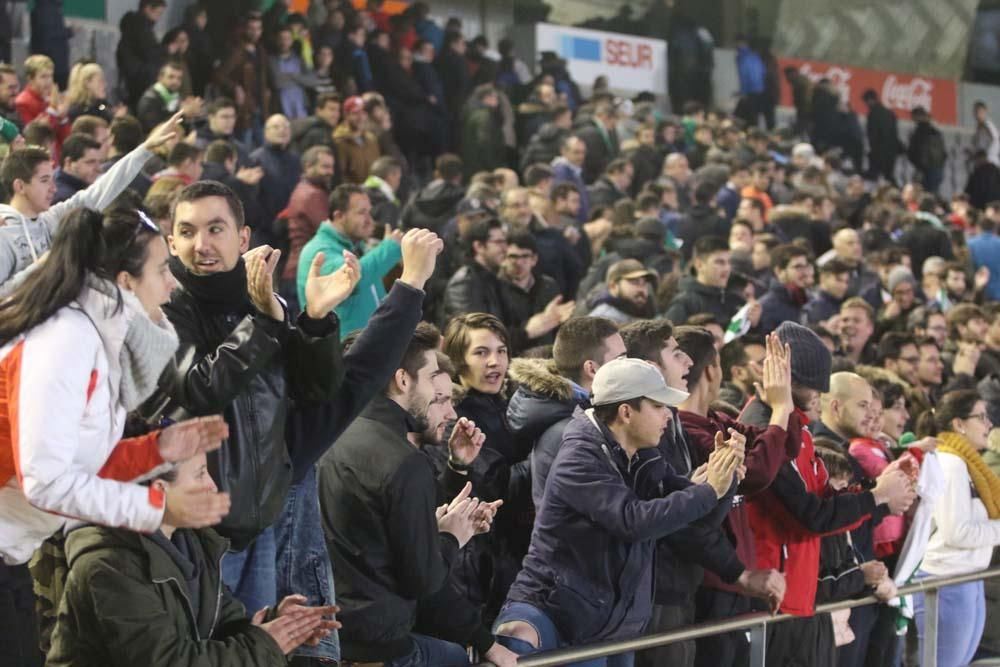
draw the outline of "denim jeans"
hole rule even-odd
[[[985,601],[983,581],[978,581],[940,588],[938,594],[938,626],[937,667],[957,667],[968,665],[974,657],[985,627]],[[914,594],[914,614],[922,653],[926,610],[924,594]],[[925,578],[931,576],[921,571],[917,573],[917,578]]]
[[[259,535],[247,549],[241,552],[231,551],[224,556],[221,567],[223,581],[230,589],[235,597],[243,603],[247,610],[247,615],[251,616],[263,607],[275,605],[277,600],[276,579],[276,548],[274,528],[269,527]]]
[[[411,634],[414,643],[414,647],[411,653],[405,656],[384,662],[384,667],[462,667],[470,665],[468,654],[462,646],[447,641],[418,634]]]
[[[300,482],[293,485],[288,492],[283,510],[274,527],[277,550],[277,600],[292,594],[305,595],[308,606],[323,606],[335,604],[333,574],[327,550],[321,521],[316,470],[313,465]],[[295,650],[293,655],[340,661],[339,635],[335,631],[315,647],[304,645]]]
[[[520,602],[506,602],[495,621],[494,634],[499,626],[512,621],[522,621],[533,627],[539,639],[539,648],[532,647],[528,642],[499,634],[496,641],[518,655],[525,655],[538,652],[553,650],[567,646],[560,637],[557,629],[553,622],[543,611],[532,605]],[[634,653],[628,653],[574,663],[569,667],[634,667]]]

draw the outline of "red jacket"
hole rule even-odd
[[[726,432],[731,427],[747,437],[746,474],[738,489],[740,495],[734,496],[732,508],[726,519],[730,538],[742,563],[749,568],[755,567],[756,559],[753,535],[747,510],[746,498],[766,490],[784,464],[794,459],[801,447],[800,424],[798,416],[794,414],[790,417],[788,432],[776,426],[759,427],[740,423],[721,413],[710,411],[706,417],[682,410],[678,414],[691,448],[692,465],[696,467],[706,463],[714,447],[715,432]],[[705,569],[704,583],[709,587],[731,592],[740,592],[737,587],[725,582],[710,570]]]
[[[291,194],[287,208],[278,216],[287,220],[289,244],[288,257],[283,271],[282,280],[296,282],[299,256],[305,244],[311,240],[321,225],[328,217],[328,204],[329,192],[303,178],[299,182]]]
[[[866,520],[876,508],[872,492],[852,492],[835,495],[827,485],[828,476],[824,466],[815,453],[812,437],[806,427],[810,421],[803,412],[796,410],[801,426],[801,448],[797,457],[782,467],[769,488],[749,499],[747,505],[756,548],[756,567],[761,569],[772,568],[782,571],[786,578],[786,593],[781,606],[781,612],[802,616],[811,616],[814,611],[819,570],[820,538],[827,534],[835,534],[854,529]],[[756,399],[748,403],[739,420],[752,424],[766,424],[769,417],[768,408]]]
[[[40,116],[45,115],[49,124],[56,134],[56,149],[53,156],[54,162],[58,165],[58,150],[62,143],[70,133],[71,125],[67,116],[58,116],[53,112],[49,110],[48,102],[43,98],[30,86],[26,86],[15,98],[15,108],[23,124],[26,125]]]

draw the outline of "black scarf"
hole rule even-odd
[[[653,319],[656,315],[656,306],[652,299],[647,300],[644,306],[640,306],[626,299],[609,295],[604,301],[629,316],[642,319]]]
[[[182,287],[192,295],[199,305],[212,312],[244,314],[254,309],[248,293],[246,268],[244,260],[240,258],[235,268],[229,271],[206,275],[197,275],[188,270],[178,258],[171,256],[170,261],[171,271]]]

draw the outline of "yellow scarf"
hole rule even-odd
[[[971,479],[979,496],[986,508],[990,519],[1000,519],[1000,478],[987,465],[980,455],[962,435],[952,432],[945,432],[938,435],[940,443],[936,451],[948,453],[958,456],[965,462]]]

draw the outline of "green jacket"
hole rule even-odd
[[[252,625],[244,608],[222,584],[219,566],[229,543],[211,530],[193,531],[197,538],[191,542],[202,547],[202,564],[198,578],[198,616],[194,619],[188,588],[180,568],[166,551],[146,536],[121,529],[92,526],[73,531],[66,540],[66,552],[70,568],[47,661],[50,667],[261,667],[287,664],[278,644],[264,630]]]
[[[321,224],[315,235],[302,249],[298,263],[297,288],[300,304],[304,311],[306,306],[305,287],[312,261],[318,252],[323,252],[325,256],[321,271],[323,275],[336,271],[343,265],[343,250],[349,250],[360,258],[361,278],[351,295],[335,309],[340,322],[341,338],[345,337],[352,332],[364,328],[386,293],[382,278],[391,271],[401,259],[401,245],[394,240],[386,239],[370,250],[362,254],[362,247],[339,233],[329,222]]]

